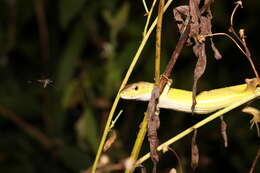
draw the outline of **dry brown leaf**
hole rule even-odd
[[[198,81],[203,74],[205,70],[206,66],[206,62],[205,39],[204,35],[212,34],[211,28],[212,28],[211,22],[212,20],[212,16],[210,8],[210,5],[215,1],[213,0],[205,0],[203,6],[200,10],[199,8],[200,0],[190,0],[189,2],[189,6],[185,5],[180,6],[176,7],[173,11],[174,17],[178,24],[177,25],[181,33],[184,27],[185,29],[187,19],[191,18],[191,25],[189,37],[190,35],[190,37],[187,42],[190,46],[191,44],[191,38],[193,38],[193,51],[195,55],[198,59],[194,72],[193,95],[192,100],[193,98],[193,103],[191,108],[193,113],[196,103],[196,99],[197,85]],[[213,38],[210,38],[211,46],[215,59],[219,59],[222,57],[219,51],[216,47],[212,39]]]
[[[174,20],[175,19],[177,23],[177,26],[180,32],[182,33],[185,26],[185,21],[189,13],[189,6],[185,5],[181,5],[183,6],[179,6],[173,9]]]
[[[221,121],[221,131],[222,137],[224,141],[224,146],[227,147],[228,147],[228,141],[227,134],[226,129],[227,131],[227,125],[223,118],[223,116],[220,117]]]
[[[111,134],[109,138],[107,140],[104,145],[103,151],[105,152],[106,151],[110,148],[111,148],[111,147],[115,141],[117,137],[117,133],[113,130],[111,130]]]
[[[222,56],[218,49],[216,48],[212,38],[210,38],[211,43],[211,47],[214,53],[215,60],[216,58],[218,60],[222,58]]]
[[[195,129],[194,132],[192,139],[191,148],[191,166],[194,171],[198,166],[199,158],[199,151],[198,147],[196,143],[197,129]]]
[[[193,100],[191,109],[193,113],[196,105],[196,99],[197,87],[197,83],[200,78],[203,74],[205,70],[206,66],[206,57],[205,48],[205,44],[203,43],[201,44],[199,43],[194,46],[193,45],[193,50],[195,54],[198,58],[198,59],[194,72],[194,79],[192,93],[192,100]]]

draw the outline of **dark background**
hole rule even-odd
[[[141,1],[120,0],[72,0],[49,1],[39,0],[32,1],[0,0],[0,172],[9,173],[79,172],[88,168],[93,163],[95,155],[110,107],[121,82],[142,38],[142,34],[146,19],[144,9]],[[197,142],[200,150],[200,160],[197,172],[248,172],[259,146],[259,139],[255,128],[249,129],[251,116],[240,112],[241,107],[228,113],[224,117],[228,125],[228,132],[229,147],[225,149],[220,132],[220,120],[216,120],[202,127],[198,132]],[[228,86],[243,83],[245,78],[253,78],[254,74],[247,60],[232,42],[225,37],[214,37],[215,43],[224,58],[218,61],[214,59],[212,52],[208,46],[207,53],[208,61],[205,73],[199,82],[199,91]],[[110,164],[114,164],[129,156],[146,107],[146,103],[129,101],[120,101],[117,111],[124,110],[115,127],[118,137],[112,148],[106,153],[110,160]],[[247,42],[257,69],[260,70],[259,49],[259,1],[244,1],[244,9],[239,9],[234,18],[236,31],[242,28],[246,29]],[[161,110],[161,125],[158,133],[161,142],[167,140],[205,117],[201,115],[192,116],[189,114],[166,110]],[[176,44],[179,34],[172,13],[173,8],[188,1],[182,1],[173,3],[167,11],[163,21],[162,52],[162,72]],[[193,72],[196,62],[196,58],[192,52],[191,47],[186,47],[183,51],[172,76],[175,87],[184,89],[191,90]],[[155,41],[153,33],[145,48],[137,65],[130,79],[130,83],[142,80],[153,81],[154,71],[154,63]],[[213,17],[213,32],[228,32],[230,15],[233,9],[235,1],[216,1],[212,7]],[[190,171],[190,150],[191,134],[177,142],[172,146],[181,158],[184,170]],[[161,156],[158,172],[165,172],[178,165],[176,157],[169,152]],[[39,79],[49,79],[54,82],[45,88]],[[148,150],[147,140],[141,152],[145,154]],[[143,164],[150,170],[151,160]],[[259,108],[259,100],[250,104]],[[258,165],[256,172],[260,169]]]

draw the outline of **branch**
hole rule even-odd
[[[10,120],[19,127],[26,132],[37,139],[44,147],[44,148],[48,149],[52,147],[55,143],[48,137],[43,133],[35,127],[30,124],[26,122],[21,118],[13,112],[10,110],[1,105],[0,106],[0,116],[1,116]]]

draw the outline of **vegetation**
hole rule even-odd
[[[142,40],[147,17],[142,1],[135,1],[101,0],[97,1],[77,0],[48,1],[40,0],[30,1],[2,0],[0,4],[0,108],[0,172],[23,172],[27,173],[36,172],[87,172],[93,164],[112,104],[125,74]],[[199,149],[200,157],[197,172],[248,172],[259,149],[259,139],[255,127],[250,130],[250,115],[241,112],[242,106],[227,113],[223,118],[227,124],[228,147],[224,148],[224,144],[220,131],[221,121],[215,120],[198,130],[196,141]],[[111,140],[111,146],[107,146],[108,150],[101,155],[100,172],[123,172],[125,159],[129,157],[146,110],[146,103],[121,100],[115,110],[115,115],[124,110],[115,123],[112,131],[108,134]],[[222,60],[216,60],[210,46],[206,46],[207,58],[207,65],[205,72],[199,80],[197,90],[201,91],[244,83],[244,79],[256,77],[246,58],[231,40],[224,36],[213,37],[216,46],[222,55]],[[234,17],[234,28],[237,32],[241,28],[245,29],[247,45],[251,52],[256,69],[260,70],[260,62],[258,48],[258,13],[259,1],[245,1]],[[162,109],[160,113],[160,120],[161,124],[158,130],[158,136],[161,143],[176,135],[208,116],[202,115],[191,116],[190,114]],[[171,150],[161,155],[157,168],[158,172],[168,172],[172,168],[178,169],[183,168],[183,172],[190,171],[191,140],[193,136],[187,136],[171,145]],[[189,1],[173,1],[164,15],[162,25],[160,68],[163,72],[179,39],[180,34],[172,13],[173,9]],[[193,73],[197,60],[192,51],[191,47],[187,46],[182,51],[171,76],[174,81],[174,87],[188,90],[192,90],[193,82]],[[128,83],[139,81],[154,81],[155,30],[147,42],[131,75]],[[210,6],[213,15],[212,24],[212,33],[227,32],[230,26],[230,16],[234,7],[234,1],[216,1]],[[149,144],[145,137],[140,156],[150,151]],[[152,162],[149,160],[141,164],[148,170],[152,170]],[[151,24],[159,12],[156,4],[150,22]],[[260,101],[257,100],[249,104],[259,109]],[[150,10],[152,2],[148,1],[147,5]],[[255,168],[256,172],[259,168],[259,164]]]

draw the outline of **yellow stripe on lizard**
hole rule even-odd
[[[196,98],[197,103],[195,107],[194,113],[201,114],[205,114],[213,112],[226,107],[240,100],[248,97],[252,97],[252,95],[256,95],[257,98],[260,94],[260,87],[256,87],[259,85],[259,80],[255,78],[253,79],[247,79],[245,84],[210,90],[211,91],[205,91],[197,95]],[[160,95],[158,106],[161,108],[171,109],[184,112],[191,112],[192,100],[192,93],[193,92],[179,89],[171,88],[169,83],[165,88],[161,96]],[[121,92],[121,98],[124,99],[132,100],[149,101],[153,87],[153,84],[148,82],[136,82],[138,83],[131,84],[125,87]]]

